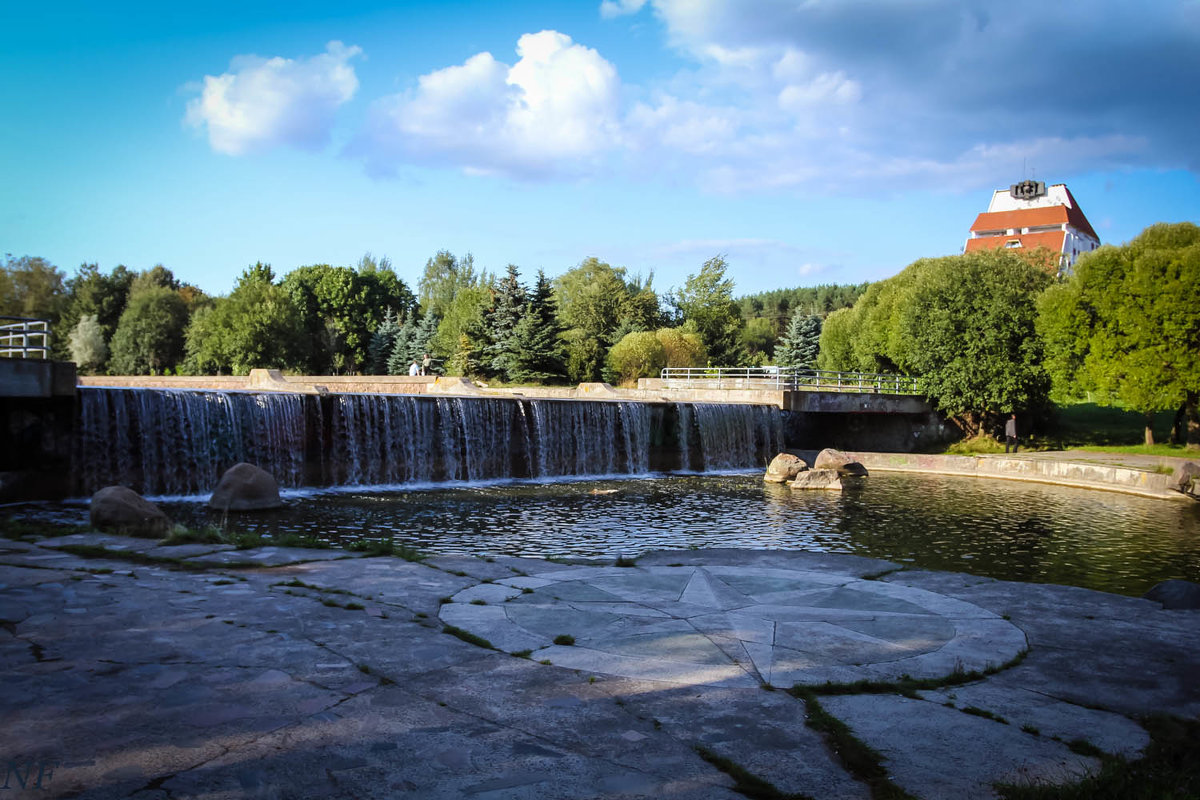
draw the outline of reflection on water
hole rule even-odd
[[[292,498],[285,510],[229,520],[240,529],[272,534],[298,532],[337,542],[388,537],[431,553],[545,556],[628,556],[648,549],[730,547],[813,550],[874,556],[922,567],[968,572],[1002,579],[1060,583],[1136,595],[1168,577],[1200,581],[1200,505],[1039,484],[911,474],[873,474],[861,489],[840,493],[794,492],[785,486],[765,484],[755,475],[669,477],[557,484],[524,484],[398,492],[347,492]],[[220,523],[221,519],[196,503],[163,504],[172,518],[189,525]]]

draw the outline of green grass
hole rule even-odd
[[[734,780],[733,790],[747,797],[756,800],[812,800],[808,795],[783,793],[771,783],[755,775],[736,763],[698,744],[694,749],[702,759]]]
[[[568,646],[573,646],[575,643],[575,638],[568,634],[560,634],[554,638],[553,642],[555,645]]]
[[[456,637],[463,641],[476,646],[487,649],[495,649],[494,645],[488,640],[484,638],[452,625],[444,625],[442,632]]]
[[[815,692],[805,687],[796,686],[790,692],[804,701],[806,708],[806,725],[822,734],[845,769],[852,775],[867,784],[873,800],[916,800],[889,779],[880,754],[855,736],[845,724],[831,715],[821,706]]]
[[[9,516],[0,520],[0,537],[16,540],[44,538],[50,538],[80,533],[91,532],[88,528],[62,523],[35,521],[26,520],[13,516]]]
[[[360,540],[350,543],[346,549],[355,552],[362,552],[370,556],[391,556],[398,557],[411,562],[421,562],[426,556],[417,549],[408,545],[396,544],[391,537],[377,540]]]
[[[1098,774],[1075,784],[1064,786],[1038,785],[1032,786],[998,785],[997,789],[1003,800],[1190,800],[1200,796],[1200,720],[1186,720],[1162,716],[1156,716],[1141,721],[1152,738],[1143,758],[1133,761],[1101,754],[1102,766]]]
[[[193,544],[222,544],[228,541],[216,526],[208,526],[198,529],[186,528],[182,526],[176,526],[160,543],[166,546]]]

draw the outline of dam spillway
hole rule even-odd
[[[193,495],[211,492],[227,467],[244,460],[274,474],[282,487],[293,488],[559,478],[571,476],[643,475],[658,472],[762,468],[784,445],[780,410],[764,405],[470,397],[370,394],[305,395],[282,392],[80,387],[72,490],[82,496],[108,485],[121,484],[147,495]]]

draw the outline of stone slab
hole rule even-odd
[[[848,725],[855,735],[883,755],[890,780],[924,800],[954,800],[997,797],[995,783],[1058,784],[1077,781],[1100,770],[1100,761],[1075,754],[1061,743],[1026,733],[1016,727],[925,701],[890,695],[861,695],[820,698],[821,706]]]

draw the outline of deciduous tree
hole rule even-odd
[[[1153,225],[1124,246],[1105,246],[1080,258],[1071,277],[1047,291],[1041,302],[1038,323],[1049,354],[1048,365],[1058,391],[1068,395],[1088,391],[1105,403],[1119,404],[1146,415],[1145,441],[1153,444],[1151,421],[1154,412],[1186,407],[1188,423],[1186,438],[1189,446],[1200,446],[1200,299],[1200,227],[1191,223]]]

